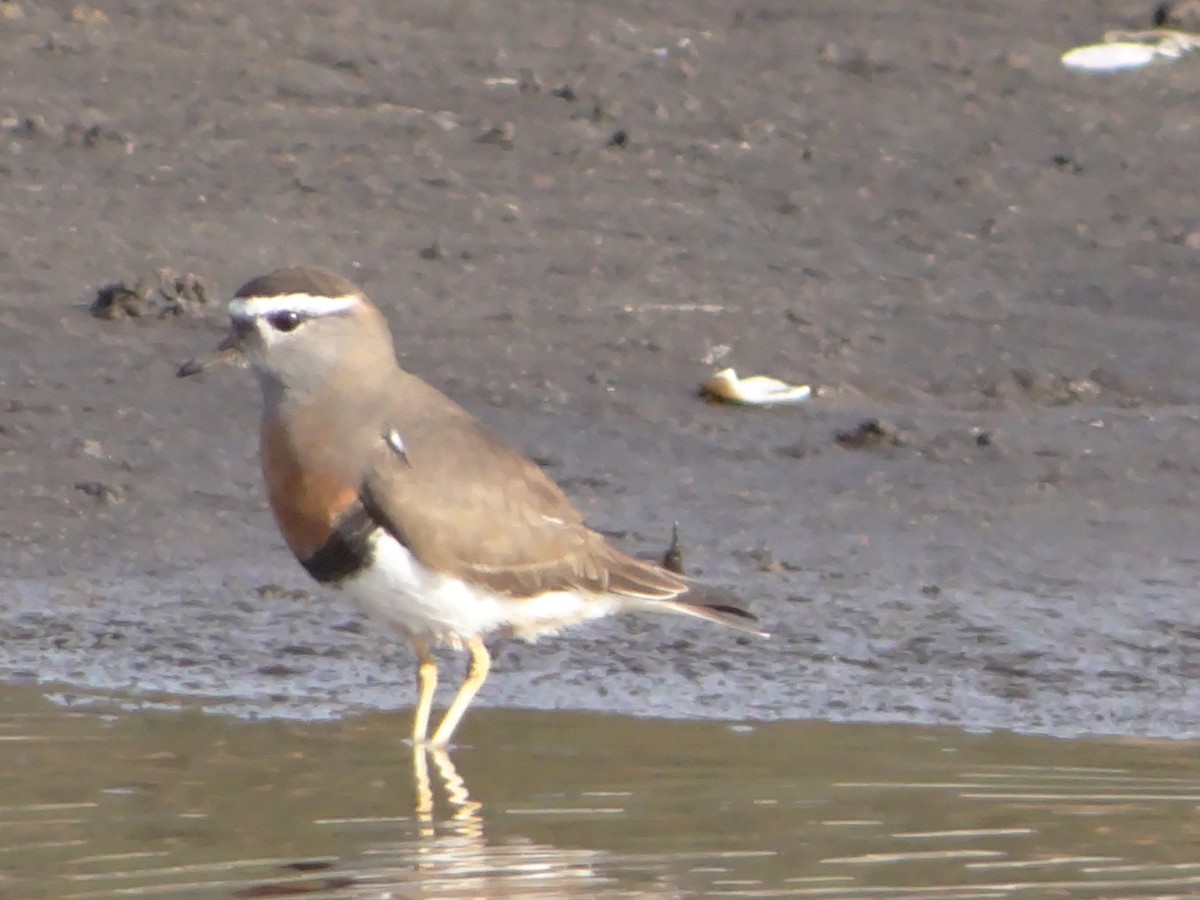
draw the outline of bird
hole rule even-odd
[[[498,636],[533,639],[591,619],[631,610],[685,614],[763,637],[754,614],[660,565],[624,553],[593,528],[543,469],[437,389],[400,366],[388,321],[362,290],[346,278],[320,267],[284,267],[246,282],[228,303],[230,330],[214,352],[181,365],[178,375],[191,376],[221,361],[252,368],[261,387],[260,462],[270,507],[285,543],[312,578],[349,596],[370,618],[410,642],[417,664],[417,697],[411,732],[413,747],[445,748],[490,671],[491,659],[485,639]],[[430,738],[429,727],[438,674],[435,648],[465,649],[470,654],[465,678]]]

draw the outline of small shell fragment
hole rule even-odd
[[[1097,72],[1117,71],[1145,66],[1163,55],[1155,45],[1126,41],[1115,41],[1104,43],[1080,46],[1066,52],[1061,56],[1062,65],[1072,69]]]
[[[740,378],[734,369],[726,367],[701,383],[701,394],[732,403],[754,406],[769,406],[777,404],[802,402],[812,398],[813,391],[810,385],[792,385],[774,378],[760,375]]]

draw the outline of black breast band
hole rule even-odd
[[[301,563],[311,576],[321,583],[337,582],[356,574],[371,564],[371,537],[379,526],[360,502],[356,502],[339,519],[329,537],[323,545]]]

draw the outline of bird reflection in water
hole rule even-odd
[[[471,798],[468,786],[445,749],[428,745],[413,747],[414,829],[407,839],[366,845],[358,859],[299,861],[287,866],[288,876],[257,884],[234,894],[240,898],[284,897],[310,893],[331,894],[340,897],[378,897],[380,890],[404,890],[406,896],[452,897],[515,896],[596,897],[613,879],[599,868],[608,858],[602,851],[576,848],[561,848],[522,839],[490,844],[485,835],[484,804]],[[449,816],[437,816],[442,799]]]
[[[448,823],[451,830],[463,839],[482,842],[484,827],[481,803],[471,799],[466,782],[459,773],[447,751],[439,747],[430,746],[423,748],[414,746],[413,753],[414,784],[416,803],[416,816],[420,837],[427,840],[435,837],[434,797],[432,784],[429,775],[429,763],[431,760],[439,775],[446,798],[453,811]]]

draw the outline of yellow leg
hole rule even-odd
[[[417,673],[418,687],[418,699],[414,714],[412,737],[414,748],[425,743],[428,732],[428,728],[438,677],[436,660],[426,642],[413,638],[412,645],[418,661]]]
[[[487,677],[491,662],[490,655],[481,638],[473,637],[467,641],[470,657],[466,678],[445,714],[434,735],[431,742],[433,746],[442,747],[447,745],[471,702]]]

